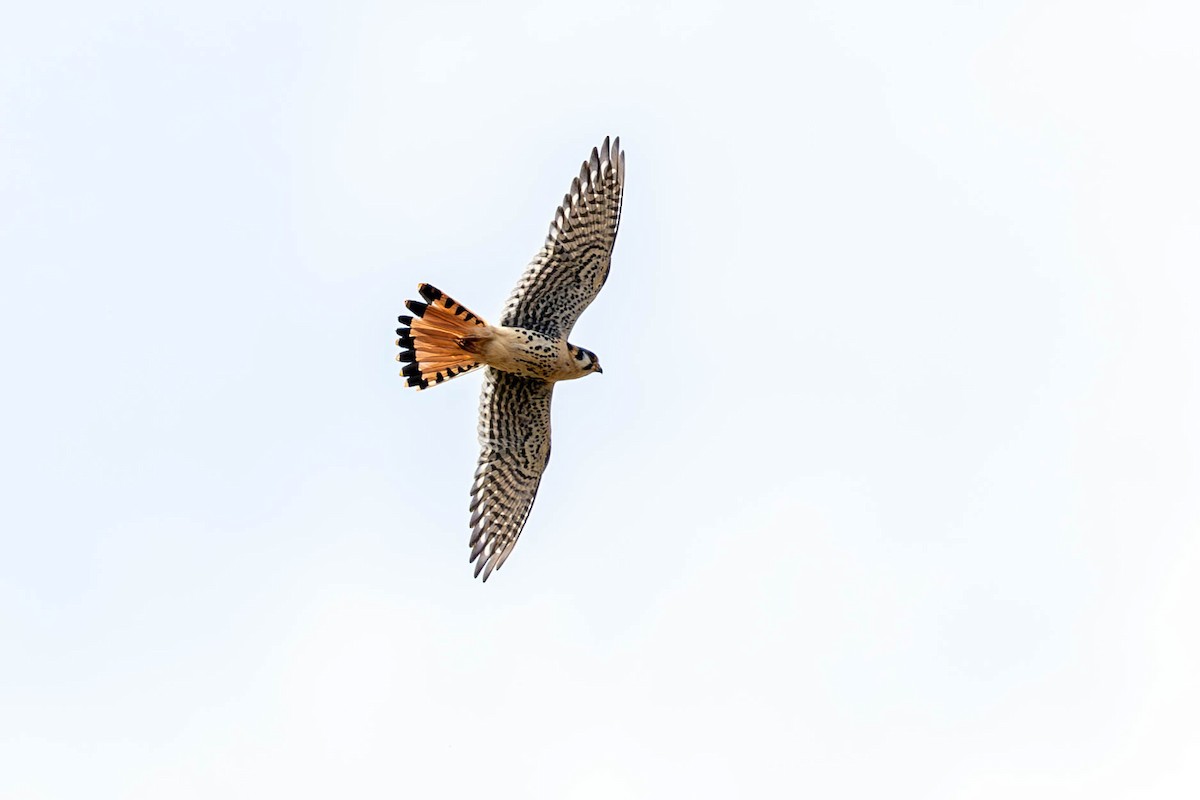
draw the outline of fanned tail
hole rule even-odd
[[[407,385],[421,390],[483,366],[478,354],[483,341],[491,335],[487,323],[463,306],[431,285],[423,283],[418,285],[419,292],[426,302],[408,300],[404,303],[414,316],[401,315],[397,320],[406,327],[397,328],[397,346],[402,349],[395,360],[407,363],[400,374],[407,378]]]

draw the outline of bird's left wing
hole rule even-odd
[[[488,366],[480,403],[479,436],[481,451],[471,493],[471,561],[476,563],[475,576],[483,572],[483,581],[506,560],[522,531],[535,499],[542,475],[550,456],[550,411],[553,383],[503,372]]]
[[[535,256],[507,301],[500,321],[501,325],[529,328],[554,337],[566,338],[582,313],[596,297],[608,276],[611,252],[616,238],[622,206],[625,165],[619,137],[610,144],[607,136],[600,149],[594,148],[555,214],[542,250]]]

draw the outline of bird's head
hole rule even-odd
[[[595,353],[583,348],[572,345],[568,345],[576,366],[583,375],[592,372],[603,373],[598,358]]]

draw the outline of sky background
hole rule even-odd
[[[1193,798],[1200,795],[1200,277],[1200,55],[1195,4],[1157,2],[675,3],[116,2],[5,4],[0,32],[0,480],[0,798],[502,797]],[[606,372],[556,391],[553,457],[529,524],[510,561],[485,586],[469,577],[467,495],[476,456],[477,374],[420,394],[405,389],[393,359],[395,316],[426,280],[492,319],[533,253],[581,159],[608,134],[620,134],[628,155],[627,197],[610,280],[571,338],[600,354]]]

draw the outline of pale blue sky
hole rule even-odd
[[[7,377],[0,401],[0,798],[498,797],[1191,798],[1200,793],[1200,422],[1200,149],[1198,14],[1189,3],[444,3],[44,3],[5,8],[0,33],[0,348]],[[628,153],[628,195],[610,281],[572,338],[600,354],[606,373],[558,389],[553,458],[528,528],[507,566],[484,586],[469,578],[466,505],[474,458],[478,375],[417,395],[395,375],[393,319],[423,279],[493,317],[532,253],[579,162],[607,134],[620,134]]]

